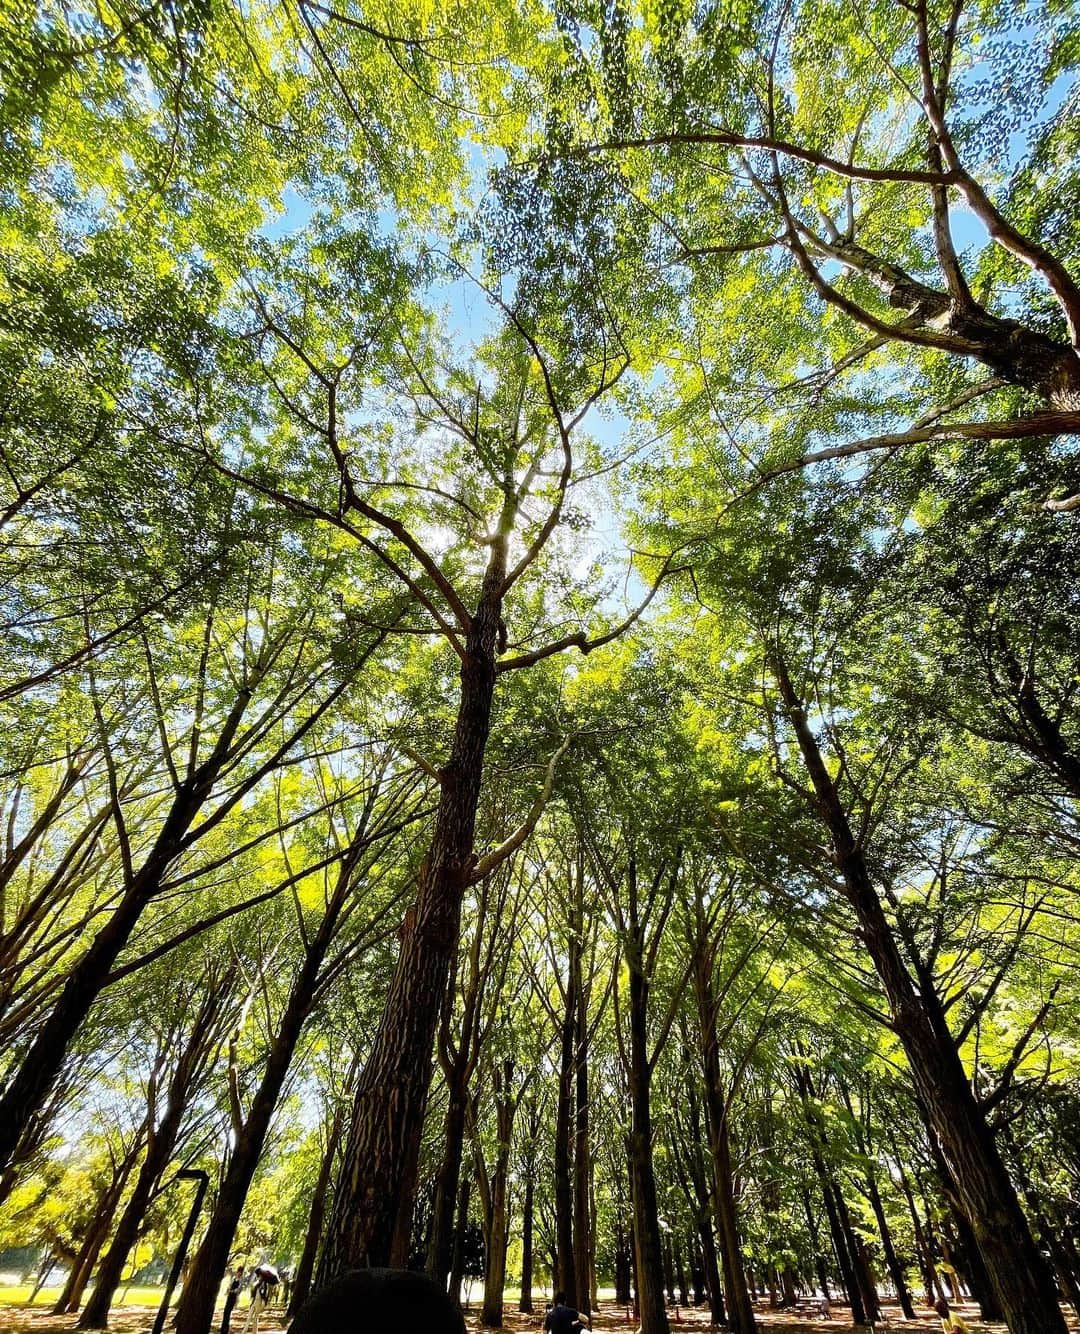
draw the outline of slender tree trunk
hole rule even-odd
[[[457,1203],[466,1121],[467,1093],[462,1078],[463,1070],[456,1067],[448,1074],[448,1100],[443,1129],[443,1157],[437,1177],[428,1258],[428,1271],[444,1288],[451,1268],[454,1242],[454,1217]]]
[[[811,1142],[811,1158],[820,1183],[835,1254],[845,1294],[851,1307],[853,1322],[857,1324],[867,1324],[867,1315],[862,1298],[862,1289],[857,1280],[854,1261],[849,1248],[848,1239],[842,1223],[831,1178],[815,1138]]]
[[[700,1240],[694,1232],[687,1234],[687,1251],[693,1302],[695,1308],[703,1305],[707,1299],[707,1289]]]
[[[183,1095],[176,1103],[171,1100],[165,1118],[152,1137],[134,1188],[123,1211],[110,1245],[99,1270],[94,1290],[78,1323],[80,1329],[103,1328],[107,1326],[110,1309],[128,1257],[138,1237],[138,1233],[155,1185],[170,1160],[185,1106]]]
[[[616,1222],[615,1245],[615,1302],[621,1305],[629,1305],[632,1299],[631,1286],[631,1269],[629,1257],[630,1242],[620,1217]]]
[[[651,1076],[647,1045],[647,1007],[648,985],[641,971],[639,945],[634,943],[628,962],[630,966],[630,1068],[628,1072],[631,1108],[630,1154],[638,1303],[642,1334],[670,1334],[663,1288],[664,1271],[652,1150],[652,1128],[650,1102]]]
[[[132,1192],[122,1213],[112,1240],[100,1267],[94,1290],[78,1324],[81,1329],[103,1328],[107,1326],[111,1306],[130,1253],[135,1244],[155,1187],[171,1160],[194,1084],[203,1070],[225,994],[222,985],[211,983],[207,989],[179,1054],[167,1089],[164,1114],[156,1128],[149,1124],[154,1111],[152,1098],[148,1112],[147,1148]]]
[[[908,1320],[916,1320],[916,1316],[902,1268],[897,1255],[878,1186],[872,1172],[867,1175],[868,1194],[882,1243],[882,1248],[886,1263],[904,1318]]]
[[[520,1313],[532,1314],[533,1310],[532,1284],[533,1280],[533,1218],[535,1182],[531,1159],[525,1168],[525,1181],[522,1226],[522,1265],[518,1309]]]
[[[574,983],[576,992],[576,1017],[574,1175],[573,1253],[575,1307],[587,1316],[591,1313],[591,1292],[594,1285],[591,1262],[591,1207],[592,1163],[589,1134],[588,1027],[580,950],[574,950],[577,967]]]
[[[576,939],[570,941],[570,952],[562,1029],[560,1037],[560,1061],[555,1123],[553,1196],[555,1212],[555,1231],[557,1266],[552,1278],[555,1289],[564,1291],[568,1306],[576,1308],[579,1300],[574,1252],[574,1192],[571,1160],[572,1128],[574,1121],[574,1051],[576,1027],[575,1021],[577,989],[574,983],[578,945]]]
[[[942,1295],[939,1284],[930,1245],[923,1228],[908,1177],[901,1166],[899,1172],[900,1185],[906,1201],[912,1222],[917,1254],[924,1285],[924,1294],[926,1305],[931,1306]],[[894,1142],[894,1151],[899,1163],[900,1157]]]
[[[742,1254],[737,1215],[726,1101],[724,1095],[716,1026],[716,1006],[710,959],[703,940],[699,940],[693,970],[702,1070],[705,1092],[705,1115],[712,1167],[711,1180],[711,1197],[719,1243],[719,1258],[723,1273],[727,1319],[734,1334],[754,1334],[755,1321]],[[723,1320],[724,1316],[713,1296],[712,1309],[714,1323]],[[702,1233],[707,1265],[709,1257],[704,1228]]]
[[[306,1300],[310,1291],[326,1212],[327,1196],[333,1175],[334,1163],[340,1144],[344,1128],[344,1110],[339,1106],[332,1119],[313,1194],[303,1248],[294,1279],[288,1305],[287,1316],[291,1319]]]
[[[713,1325],[724,1325],[728,1324],[716,1244],[710,1218],[704,1218],[699,1221],[699,1231],[704,1275],[710,1306],[710,1320]]]
[[[821,1248],[817,1243],[819,1232],[818,1226],[811,1204],[809,1190],[804,1190],[801,1197],[808,1228],[808,1234],[814,1244],[814,1264],[821,1295],[826,1301],[830,1300],[827,1268]]]
[[[958,1189],[959,1203],[972,1230],[1011,1334],[1066,1334],[1054,1281],[1034,1239],[983,1112],[977,1102],[929,978],[921,978],[917,989],[905,964],[828,769],[782,659],[774,661],[776,678],[813,787],[820,815],[830,834],[835,860],[860,928],[861,938],[879,976],[889,1002],[894,1028],[905,1050],[915,1085]]]
[[[107,982],[110,973],[147,905],[159,889],[167,869],[181,850],[184,838],[212,790],[221,767],[225,762],[253,691],[247,685],[238,691],[236,701],[207,760],[179,785],[167,815],[144,863],[131,879],[121,899],[84,954],[72,968],[56,1002],[0,1098],[0,1168],[5,1167],[15,1153],[24,1130],[44,1102],[61,1071],[68,1048]]]
[[[233,1150],[207,1227],[182,1290],[174,1322],[176,1334],[208,1334],[218,1294],[227,1270],[233,1239],[302,1030],[316,992],[321,965],[332,941],[341,903],[340,897],[327,909],[294,982],[258,1088]]]
[[[689,1306],[689,1294],[687,1284],[686,1269],[684,1263],[681,1237],[676,1234],[673,1240],[673,1261],[678,1291],[678,1299],[681,1305]]]
[[[112,1181],[102,1194],[93,1221],[60,1295],[54,1305],[54,1314],[72,1313],[78,1310],[82,1296],[102,1248],[107,1240],[122,1196],[137,1156],[137,1150],[132,1148],[117,1167]]]
[[[516,1100],[513,1088],[514,1062],[509,1058],[504,1061],[494,1081],[497,1101],[497,1131],[498,1141],[491,1181],[491,1211],[488,1226],[484,1300],[481,1319],[483,1325],[498,1328],[502,1326],[509,1226],[507,1214],[507,1199],[511,1141],[516,1110]]]
[[[462,1176],[457,1204],[454,1244],[448,1290],[451,1297],[457,1305],[461,1306],[461,1291],[464,1274],[465,1252],[465,1243],[469,1222],[469,1204],[471,1188],[471,1178],[467,1173]]]

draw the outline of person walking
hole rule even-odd
[[[220,1334],[229,1334],[229,1327],[232,1312],[239,1298],[243,1283],[243,1267],[238,1267],[231,1276],[227,1290],[220,1330]]]

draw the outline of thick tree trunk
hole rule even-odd
[[[960,1205],[972,1230],[1011,1334],[1064,1334],[1066,1328],[1051,1273],[1036,1244],[981,1108],[977,1102],[929,978],[921,978],[918,990],[904,962],[827,767],[782,659],[775,659],[776,677],[816,796],[819,813],[831,836],[835,860],[860,929],[860,936],[880,978],[889,1003],[894,1028],[904,1048],[920,1101],[924,1107],[958,1189]]]
[[[505,543],[495,543],[478,609],[470,627],[461,664],[459,705],[451,757],[441,773],[441,791],[431,846],[421,869],[416,900],[406,916],[398,959],[368,1060],[358,1082],[342,1176],[336,1192],[319,1269],[319,1286],[353,1266],[387,1263],[399,1214],[416,1194],[410,1166],[416,1162],[431,1081],[433,1040],[459,935],[461,903],[474,865],[474,834],[495,683],[495,646],[499,629],[501,585],[505,576]]]

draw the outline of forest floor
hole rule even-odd
[[[0,1289],[0,1334],[67,1334],[75,1328],[77,1316],[53,1316],[47,1306],[4,1305]],[[757,1319],[766,1334],[837,1334],[850,1327],[845,1308],[834,1306],[834,1317],[827,1321],[804,1314],[770,1310],[760,1304],[756,1309]],[[154,1306],[134,1304],[114,1309],[109,1325],[114,1334],[148,1334],[156,1312]],[[940,1334],[941,1324],[934,1312],[922,1310],[915,1325],[902,1320],[898,1308],[885,1304],[886,1323],[876,1329],[907,1330],[914,1334]],[[623,1308],[604,1302],[592,1320],[595,1330],[633,1333],[634,1323]],[[671,1314],[672,1334],[684,1329],[689,1334],[702,1334],[710,1327],[706,1311],[684,1308]],[[510,1334],[536,1334],[542,1327],[543,1304],[537,1316],[520,1315],[516,1310],[507,1310],[504,1327]],[[962,1303],[954,1308],[971,1327],[973,1333],[1004,1330],[1004,1326],[979,1323],[977,1307]],[[277,1334],[285,1328],[280,1313],[273,1310],[261,1326],[261,1334]],[[470,1334],[481,1329],[479,1310],[466,1311],[466,1323]],[[232,1323],[234,1334],[243,1334],[245,1309],[239,1308]],[[1070,1330],[1080,1332],[1080,1323],[1070,1319]]]

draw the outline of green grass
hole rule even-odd
[[[133,1286],[126,1291],[120,1288],[115,1305],[156,1307],[160,1304],[164,1289],[159,1286]],[[0,1286],[0,1305],[10,1305],[26,1304],[32,1290],[32,1285],[24,1285]],[[34,1303],[35,1307],[51,1305],[59,1296],[60,1286],[45,1286],[38,1294]]]

